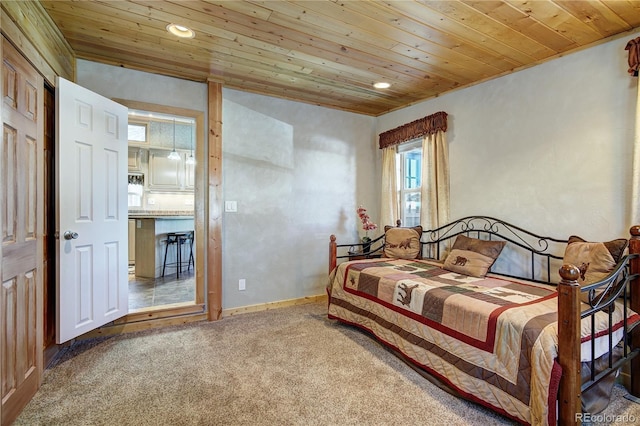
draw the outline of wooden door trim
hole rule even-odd
[[[222,192],[222,100],[222,84],[217,82],[209,81],[208,86],[208,183],[208,200],[207,253],[208,266],[207,273],[207,297],[208,317],[210,321],[222,319]]]
[[[210,265],[210,260],[207,256],[205,238],[195,238],[195,245],[195,270],[196,288],[194,305],[190,309],[176,311],[175,307],[169,306],[161,308],[151,308],[125,316],[120,322],[140,322],[140,316],[152,312],[165,312],[166,325],[172,325],[176,317],[183,317],[191,315],[200,316],[202,307],[205,303],[205,290],[207,285],[205,271],[205,264]],[[115,98],[114,101],[133,109],[134,109],[195,118],[197,128],[195,152],[196,164],[206,165],[205,149],[206,139],[204,116],[204,112],[196,110],[124,99]],[[197,236],[206,236],[206,230],[204,225],[207,212],[205,198],[206,189],[204,184],[206,171],[206,167],[196,167],[196,186],[194,192],[194,228]],[[157,326],[162,326],[163,318],[148,318],[157,321]]]

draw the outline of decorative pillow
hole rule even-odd
[[[506,244],[506,241],[494,241],[474,239],[463,235],[458,235],[451,250],[444,263],[443,268],[450,271],[462,274],[481,278],[484,277],[499,255]]]
[[[618,239],[607,242],[588,242],[577,236],[570,236],[564,255],[563,263],[573,264],[580,269],[580,275],[577,282],[582,286],[588,285],[596,282],[606,277],[614,268],[624,253],[628,243],[627,239]],[[589,303],[587,292],[581,295],[583,302]]]
[[[414,259],[418,257],[421,252],[421,246],[420,239],[422,235],[422,227],[418,226],[411,228],[404,228],[385,226],[385,244],[383,253],[384,257],[407,259]]]

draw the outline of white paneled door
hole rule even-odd
[[[56,146],[56,195],[58,244],[57,341],[62,343],[125,315],[128,311],[128,271],[127,160],[128,155],[127,108],[62,78],[58,78],[56,88],[57,141]]]

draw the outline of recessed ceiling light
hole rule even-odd
[[[385,89],[390,87],[390,83],[384,82],[375,82],[373,86],[378,89]]]
[[[189,28],[181,25],[175,24],[169,24],[166,28],[168,32],[169,32],[179,37],[184,38],[191,38],[195,37],[195,32]]]

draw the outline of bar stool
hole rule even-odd
[[[189,271],[191,266],[195,267],[193,252],[194,235],[194,231],[189,231],[183,236],[179,236],[179,245],[180,249],[183,245],[188,243],[189,254],[188,258],[187,271]]]
[[[183,267],[182,262],[182,256],[183,246],[188,243],[189,245],[189,252],[187,270],[188,271],[191,265],[194,265],[193,252],[193,238],[194,234],[193,231],[187,231],[183,232],[173,232],[167,233],[167,238],[165,241],[165,250],[162,273],[163,278],[165,274],[166,267],[176,267],[176,278],[178,278]],[[176,262],[167,263],[167,259],[170,246],[176,246]]]

